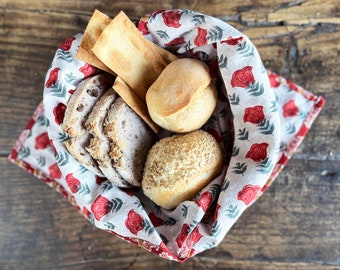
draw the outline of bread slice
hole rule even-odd
[[[101,97],[113,84],[113,77],[107,73],[101,74],[90,77],[80,82],[75,91],[69,100],[67,106],[62,127],[65,133],[66,133],[72,138],[64,143],[65,146],[72,156],[80,162],[83,166],[97,174],[97,175],[104,176],[98,167],[97,162],[92,157],[86,149],[90,143],[91,135],[85,126],[85,122],[95,104]]]
[[[155,142],[155,135],[148,125],[119,97],[110,109],[104,122],[104,134],[110,139],[110,148],[109,155],[112,160],[114,167],[122,177],[124,179],[133,186],[140,186],[142,178],[144,166],[148,151]]]
[[[83,135],[86,131],[84,124],[95,103],[108,89],[112,87],[114,80],[113,76],[107,73],[103,73],[96,75],[92,76],[81,81],[72,95],[68,101],[62,126],[63,131],[67,133],[71,137],[79,137]]]
[[[103,129],[103,123],[108,111],[113,104],[117,97],[116,92],[111,88],[98,100],[93,108],[86,121],[85,126],[92,136],[89,144],[86,149],[92,157],[98,164],[99,169],[103,173],[105,177],[117,186],[122,187],[129,187],[130,185],[123,179],[112,165],[111,159],[108,154],[109,153],[110,145],[109,139],[105,135]]]
[[[86,168],[98,175],[100,176],[104,176],[103,174],[98,167],[97,163],[96,162],[88,152],[86,148],[90,141],[90,134],[88,131],[84,131],[86,132],[80,137],[74,137],[66,141],[65,142],[64,144],[70,154],[76,159]]]

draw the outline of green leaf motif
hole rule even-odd
[[[20,159],[28,157],[30,154],[30,148],[28,147],[22,146],[19,151],[18,154],[18,158]]]
[[[84,166],[81,164],[80,163],[78,171],[82,174],[83,174],[89,170]]]
[[[218,223],[217,221],[213,223],[212,228],[212,229],[209,235],[215,237],[219,235],[221,233],[222,229],[220,223]]]
[[[69,51],[65,51],[61,49],[58,49],[57,53],[56,56],[57,54],[57,59],[60,59],[69,63],[71,63],[73,60],[73,58],[70,52]]]
[[[106,222],[105,224],[104,222],[104,226],[108,228],[110,230],[114,230],[115,229],[115,225],[114,224],[110,222]]]
[[[213,197],[216,198],[218,195],[220,191],[220,186],[218,184],[214,184],[210,186],[209,189],[210,195],[211,193]]]
[[[224,56],[223,54],[218,58],[218,62],[219,68],[227,68],[228,60],[227,56]]]
[[[241,163],[237,162],[235,166],[233,167],[233,171],[231,172],[234,172],[236,174],[241,174],[243,175],[247,169],[247,167],[246,163]]]
[[[49,119],[44,115],[46,114],[43,114],[39,116],[37,120],[37,122],[38,122],[40,126],[44,126],[48,127],[50,126],[50,122]]]
[[[285,126],[285,130],[286,134],[294,134],[296,132],[296,128],[294,124],[293,123],[289,123]]]
[[[232,156],[237,156],[239,153],[240,148],[236,146],[234,146],[232,150]]]
[[[185,219],[187,217],[188,211],[188,206],[184,205],[183,204],[181,209],[182,211],[182,215]]]
[[[37,158],[37,162],[39,166],[45,166],[46,164],[46,158],[42,156],[40,156]]]
[[[162,225],[167,226],[172,226],[176,224],[177,222],[177,220],[173,218],[168,218],[165,220],[164,221]]]
[[[223,183],[222,188],[221,186],[221,191],[226,191],[228,188],[230,183],[228,179],[226,178]]]
[[[78,193],[82,195],[86,195],[90,194],[90,190],[87,184],[85,183],[81,183],[80,187],[79,188]]]
[[[226,210],[227,214],[227,217],[235,219],[233,218],[236,218],[239,214],[240,210],[238,209],[237,205],[233,206],[234,205],[230,205],[228,209]]]
[[[51,88],[50,92],[51,92],[53,96],[58,97],[65,97],[66,91],[66,87],[63,85],[58,81],[57,83],[51,86]]]
[[[240,101],[239,95],[236,95],[235,93],[231,95],[228,95],[229,101],[231,105],[239,105]]]
[[[262,83],[256,82],[254,82],[254,83],[250,85],[251,86],[247,88],[248,93],[252,96],[256,96],[255,97],[263,95],[264,91],[264,87]]]
[[[265,174],[269,174],[271,171],[274,165],[271,160],[268,159],[270,158],[266,158],[266,159],[260,162],[257,166],[259,169],[256,171],[258,171]]]
[[[170,38],[166,31],[162,30],[158,30],[157,32],[156,30],[157,35],[162,39],[168,40]]]
[[[272,135],[274,130],[274,124],[271,124],[268,120],[264,120],[262,121],[257,125],[257,129],[259,130],[261,134],[268,135]]]
[[[301,118],[299,119],[305,120],[306,119],[308,115],[308,111],[299,111],[298,116]]]
[[[239,129],[239,131],[238,136],[237,134],[239,140],[248,140],[249,134],[249,133],[246,129],[246,128],[242,129]]]
[[[63,132],[59,132],[58,135],[57,139],[58,139],[59,142],[64,142],[70,139],[69,135],[68,134]]]
[[[73,72],[71,72],[67,74],[66,73],[65,80],[67,83],[70,83],[76,79],[76,76],[73,75]]]
[[[195,25],[199,25],[205,23],[205,16],[200,14],[196,15],[193,15],[193,17],[192,21]]]
[[[277,112],[278,110],[277,102],[276,101],[272,101],[271,104],[270,108],[271,112]]]
[[[223,35],[223,29],[218,26],[213,26],[212,29],[209,30],[207,37],[208,40],[214,42],[220,40],[221,40],[221,39]]]
[[[148,221],[150,220],[145,219],[143,222],[143,230],[149,235],[151,235],[155,230],[155,229],[151,222]]]
[[[254,46],[250,44],[246,43],[248,42],[246,41],[243,43],[239,43],[238,46],[237,51],[240,53],[241,57],[245,57],[254,56]]]
[[[63,166],[67,164],[69,161],[69,156],[67,152],[61,153],[63,152],[57,152],[56,157],[57,162],[59,166]]]
[[[112,206],[111,211],[114,212],[118,212],[121,208],[123,204],[123,201],[119,198],[118,197],[116,198],[112,200],[111,199]]]
[[[112,182],[108,181],[106,181],[106,182],[102,184],[101,189],[102,191],[106,191],[111,190],[114,186],[114,184]]]
[[[185,47],[185,51],[190,51],[191,47],[191,41],[190,40],[185,44],[184,49]]]

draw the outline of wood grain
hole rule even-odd
[[[0,59],[2,70],[0,78],[0,146],[0,269],[151,269],[222,269],[340,269],[340,139],[340,69],[339,65],[340,37],[340,13],[338,1],[332,0],[281,1],[277,0],[237,1],[229,2],[220,0],[206,1],[110,1],[14,0],[2,0],[0,4]],[[186,8],[221,18],[245,33],[257,47],[266,67],[290,79],[316,94],[324,96],[327,103],[303,143],[287,166],[266,193],[252,206],[241,217],[218,247],[198,255],[183,264],[167,261],[95,228],[62,197],[40,181],[9,162],[7,157],[17,138],[41,100],[45,74],[59,43],[75,33],[82,32],[95,7],[113,17],[122,8],[133,20],[158,9]]]

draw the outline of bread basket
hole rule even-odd
[[[58,48],[46,76],[43,102],[37,109],[32,119],[20,137],[10,156],[11,160],[40,178],[68,198],[93,225],[127,241],[140,246],[164,258],[181,262],[195,255],[218,245],[244,211],[259,198],[271,184],[301,142],[324,103],[323,98],[314,95],[270,71],[266,70],[255,47],[247,37],[228,24],[216,18],[193,11],[176,9],[156,12],[140,19],[138,28],[146,38],[181,57],[194,57],[206,62],[215,76],[219,92],[218,103],[214,113],[203,128],[214,136],[224,149],[225,163],[222,173],[198,193],[193,200],[184,202],[172,210],[166,210],[156,205],[143,195],[140,189],[120,189],[104,178],[99,177],[79,164],[65,149],[63,141],[67,139],[60,126],[68,99],[81,80],[101,71],[75,58],[83,34],[78,34],[62,42]]]

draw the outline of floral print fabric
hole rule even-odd
[[[194,199],[183,203],[171,211],[160,208],[143,195],[139,189],[119,189],[106,179],[97,176],[82,166],[68,153],[62,143],[68,139],[61,126],[68,100],[81,80],[100,71],[85,63],[76,59],[75,55],[82,38],[81,33],[63,42],[58,48],[50,68],[46,75],[43,104],[39,105],[32,118],[21,135],[9,158],[17,164],[38,177],[69,199],[93,225],[170,260],[183,261],[207,249],[217,246],[240,216],[272,183],[302,141],[324,103],[323,97],[318,97],[276,74],[264,68],[256,49],[247,37],[224,22],[210,16],[187,10],[169,10],[156,12],[141,19],[138,25],[139,30],[146,38],[182,57],[196,57],[207,63],[219,89],[218,105],[212,117],[203,128],[215,136],[225,153],[225,164],[222,174],[201,190]]]

